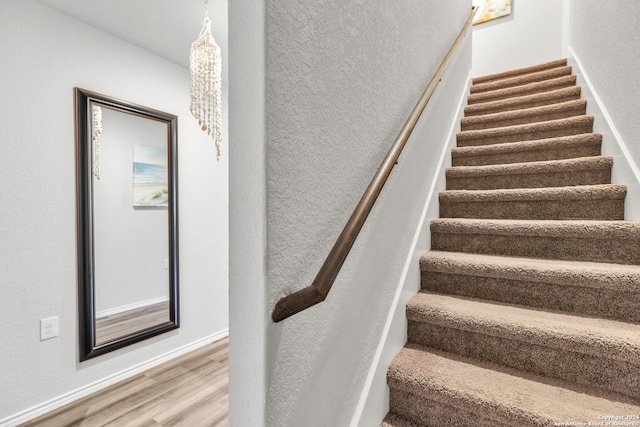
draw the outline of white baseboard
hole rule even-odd
[[[627,195],[625,203],[625,220],[640,221],[640,170],[615,125],[605,106],[593,85],[582,63],[573,49],[569,47],[568,61],[573,67],[573,71],[577,78],[577,84],[583,88],[581,96],[587,100],[587,114],[594,115],[594,132],[603,133],[602,154],[612,156],[614,160],[612,175],[612,183],[626,184],[627,188]]]
[[[169,301],[169,296],[164,296],[134,303],[112,308],[96,312],[96,318],[98,319],[104,317],[109,316],[136,309]]]
[[[228,336],[228,329],[226,329],[203,338],[146,361],[67,393],[40,404],[21,412],[0,420],[0,427],[13,427],[38,417],[103,389],[170,360],[187,353],[195,350],[203,346]]]

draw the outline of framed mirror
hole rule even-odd
[[[78,268],[79,334],[79,360],[83,361],[174,329],[179,328],[178,280],[177,137],[177,116],[109,97],[80,88],[75,88]]]

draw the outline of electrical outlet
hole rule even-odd
[[[165,259],[164,262],[164,269],[169,269],[169,259]]]
[[[58,336],[58,316],[48,318],[40,320],[40,339],[41,341],[56,337]]]

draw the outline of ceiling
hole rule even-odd
[[[206,9],[212,22],[212,33],[216,42],[220,47],[223,60],[223,81],[227,81],[226,65],[227,51],[227,0],[202,0],[35,0],[40,3],[121,39],[185,67],[189,68],[189,49],[192,42],[198,37]]]

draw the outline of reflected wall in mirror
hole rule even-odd
[[[75,87],[76,125],[79,298],[79,357],[82,361],[171,330],[178,327],[177,138],[177,116],[126,102]]]

